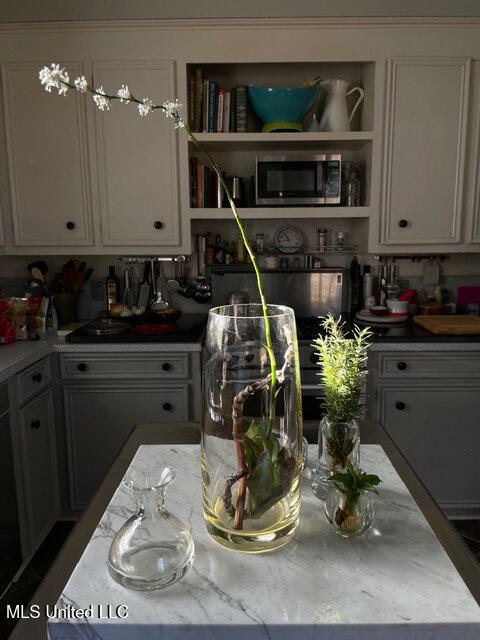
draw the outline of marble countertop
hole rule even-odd
[[[202,640],[247,639],[289,640],[293,638],[341,640],[470,640],[480,638],[480,609],[380,445],[362,445],[362,466],[368,471],[377,473],[382,477],[381,495],[376,504],[376,525],[367,536],[349,540],[340,539],[325,522],[321,504],[313,495],[308,485],[304,487],[300,522],[292,542],[276,552],[254,556],[229,551],[215,543],[206,532],[202,514],[199,447],[195,445],[142,445],[131,462],[133,466],[170,463],[177,469],[177,480],[167,496],[168,508],[191,526],[196,546],[196,557],[193,567],[183,580],[167,589],[149,593],[129,591],[112,580],[107,572],[106,557],[114,533],[134,509],[132,498],[123,486],[119,486],[57,603],[58,607],[93,608],[94,615],[89,619],[53,618],[47,622],[50,640],[91,639],[99,640],[188,639]],[[109,604],[113,613],[120,604],[128,607],[128,618],[99,618],[99,604],[105,616]],[[308,455],[314,459],[316,448],[312,445]]]

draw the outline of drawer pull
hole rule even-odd
[[[406,407],[405,403],[401,401],[397,401],[395,404],[396,409],[400,411],[403,411]]]
[[[162,406],[163,410],[166,411],[171,411],[173,408],[172,404],[168,402],[165,402]]]
[[[158,230],[162,229],[164,225],[161,221],[155,221],[154,224],[154,228]]]
[[[76,224],[72,221],[68,221],[66,224],[66,228],[69,230],[71,230],[75,229]]]
[[[166,362],[162,364],[162,369],[165,371],[170,371],[172,369],[172,365],[170,363]]]
[[[85,363],[82,362],[77,365],[77,369],[81,372],[84,372],[88,370],[88,365]]]
[[[406,370],[407,366],[407,364],[405,362],[401,361],[397,363],[397,369],[401,371],[402,371]]]
[[[39,430],[41,425],[40,420],[36,419],[38,420],[33,420],[30,425],[31,428],[34,429]]]
[[[401,228],[406,228],[408,224],[408,221],[406,219],[402,219],[398,222],[398,226]]]
[[[42,374],[40,373],[36,373],[32,374],[32,381],[35,382],[40,383],[42,380]]]

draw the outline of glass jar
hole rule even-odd
[[[175,475],[173,468],[152,467],[134,471],[125,477],[123,481],[124,485],[132,491],[136,499],[138,510],[118,531],[111,545],[107,562],[109,573],[114,580],[128,588],[136,590],[152,590],[166,587],[181,579],[188,571],[194,561],[194,544],[190,531],[177,517],[167,511],[164,504],[166,487],[173,482]]]
[[[346,494],[332,483],[327,491],[324,510],[327,521],[337,533],[343,537],[354,537],[362,534],[366,532],[372,527],[374,520],[374,510],[373,497],[370,491],[361,491],[359,495],[349,500]]]
[[[302,421],[298,347],[293,309],[287,307],[268,305],[268,314],[272,347],[276,361],[276,383],[272,394],[271,360],[267,350],[267,330],[261,304],[219,306],[210,310],[207,328],[203,387],[202,468],[204,516],[209,533],[219,543],[233,549],[252,553],[272,550],[289,542],[297,526],[300,503],[300,484],[302,465]]]
[[[312,475],[312,488],[317,495],[321,489],[317,485],[327,481],[333,473],[345,471],[347,460],[351,462],[354,468],[358,468],[360,464],[360,429],[357,421],[353,420],[349,422],[331,422],[328,417],[324,416],[321,421],[319,426],[318,449],[318,460],[317,465]]]

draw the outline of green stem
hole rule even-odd
[[[275,395],[277,384],[277,371],[276,360],[272,341],[270,319],[268,313],[268,307],[258,264],[255,255],[247,237],[244,225],[240,217],[226,182],[219,167],[211,154],[198,140],[190,130],[187,124],[185,124],[185,130],[189,139],[200,151],[206,155],[210,166],[216,173],[225,191],[228,201],[248,254],[250,257],[256,277],[258,291],[261,303],[265,326],[266,348],[269,356],[271,375],[269,421],[267,435],[268,437],[272,430],[275,417]]]

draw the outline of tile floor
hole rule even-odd
[[[6,640],[13,630],[17,620],[6,619],[5,614],[7,604],[14,606],[18,604],[23,605],[27,605],[31,600],[40,583],[46,574],[73,527],[75,523],[74,521],[58,521],[54,526],[47,537],[34,556],[18,580],[14,583],[0,600],[0,640]]]
[[[13,584],[0,601],[0,640],[7,640],[15,625],[15,620],[4,620],[5,605],[28,604],[32,598],[41,581],[47,572],[75,523],[71,521],[59,521],[55,525],[17,582]],[[452,522],[456,530],[480,563],[480,520],[457,520]]]

